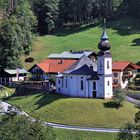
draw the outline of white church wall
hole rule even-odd
[[[70,96],[77,97],[88,97],[87,94],[88,85],[87,82],[87,76],[77,75],[64,75],[64,77],[62,78],[57,78],[56,81],[56,92],[59,93]],[[81,81],[83,81],[83,85],[81,88]]]

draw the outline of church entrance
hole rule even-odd
[[[93,91],[93,98],[96,98],[96,91]]]

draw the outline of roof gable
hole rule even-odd
[[[126,61],[114,61],[112,64],[112,70],[115,71],[122,71],[128,67],[132,67],[130,68],[135,69],[140,68],[138,66],[130,62]]]

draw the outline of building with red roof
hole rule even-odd
[[[61,72],[62,72],[70,67],[76,62],[77,62],[77,60],[63,59],[47,59],[45,60],[40,63],[36,64],[31,68],[30,67],[29,71],[32,75],[31,79],[34,80],[47,80],[51,78],[53,76]]]
[[[126,87],[130,79],[131,81],[136,75],[137,70],[140,68],[139,66],[130,62],[126,61],[114,61],[112,64],[113,80],[113,87],[114,89],[119,87],[124,88]]]

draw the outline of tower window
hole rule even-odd
[[[82,91],[84,87],[83,86],[83,80],[81,80],[81,89]]]
[[[107,67],[109,70],[109,61],[107,61]]]
[[[110,83],[108,80],[108,85],[109,87]]]

